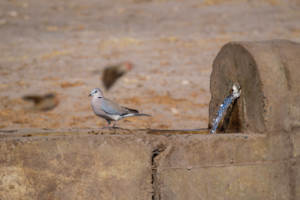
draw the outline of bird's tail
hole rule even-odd
[[[134,116],[150,116],[152,115],[138,113],[134,113],[133,117]]]
[[[136,113],[130,113],[125,115],[124,116],[124,117],[128,117],[139,116],[151,116],[151,115]]]
[[[125,115],[126,117],[137,116],[150,116],[152,115],[142,114],[138,112],[140,111],[133,109],[132,109],[125,107],[125,108],[129,110],[130,113]]]

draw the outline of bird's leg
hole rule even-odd
[[[107,119],[108,124],[104,127],[101,129],[106,129],[110,124],[111,122],[108,120]]]
[[[112,127],[113,129],[116,124],[117,122],[117,120],[116,120],[113,125]]]

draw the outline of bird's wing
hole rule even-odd
[[[22,100],[30,101],[34,101],[35,104],[40,103],[43,99],[44,98],[38,95],[27,95],[22,97],[24,99]]]
[[[112,115],[120,115],[129,114],[130,112],[129,110],[124,107],[120,106],[117,104],[109,100],[110,99],[103,98],[103,101],[101,103],[101,109],[106,113]]]
[[[117,65],[115,66],[113,66],[105,68],[104,72],[103,73],[103,81],[104,85],[107,90],[113,85],[118,78],[124,74],[125,73],[117,69],[118,66]]]
[[[138,110],[132,109],[126,107],[124,108],[128,109],[130,113],[139,113],[139,111]]]

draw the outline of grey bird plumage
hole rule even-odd
[[[102,91],[98,88],[92,90],[91,94],[88,96],[93,96],[91,103],[92,108],[95,114],[100,117],[107,120],[108,124],[104,127],[102,128],[106,128],[110,125],[111,121],[115,121],[112,127],[116,125],[117,121],[128,117],[137,116],[149,116],[151,115],[144,114],[140,114],[138,110],[130,109],[119,105],[104,97]]]

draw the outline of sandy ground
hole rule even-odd
[[[117,123],[119,127],[129,128],[189,129],[206,128],[208,123],[208,107],[210,99],[209,83],[213,60],[222,46],[229,41],[248,41],[278,39],[287,39],[300,42],[300,1],[261,0],[259,1],[207,0],[200,1],[138,0],[100,1],[58,0],[28,1],[12,0],[0,2],[0,129],[41,128],[51,128],[56,129],[74,127],[86,127],[95,128],[104,126],[107,122],[93,114],[88,96],[92,89],[98,87],[103,88],[101,81],[101,74],[94,74],[93,70],[102,69],[107,65],[129,60],[137,66],[129,73],[118,81],[110,91],[104,93],[105,97],[127,107],[137,109],[142,113],[149,113],[153,117],[142,117],[128,118]],[[39,112],[31,109],[31,103],[25,102],[20,98],[26,94],[43,94],[54,91],[60,98],[60,105],[51,112]]]

